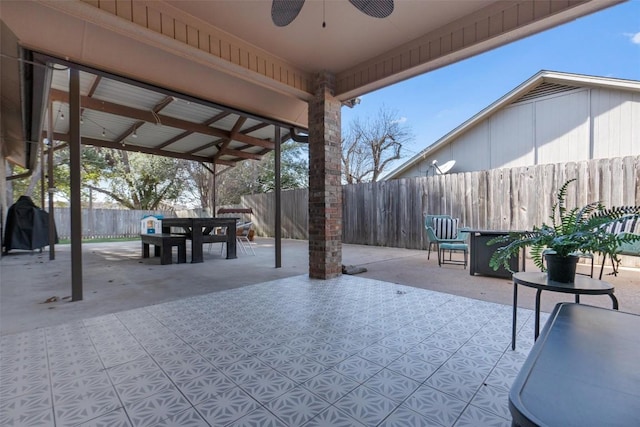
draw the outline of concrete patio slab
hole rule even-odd
[[[161,265],[158,258],[142,259],[140,241],[83,244],[84,301],[71,303],[70,245],[56,245],[56,260],[50,261],[47,253],[13,251],[0,258],[0,335],[4,335],[179,299],[263,282],[276,279],[308,274],[308,241],[283,240],[283,267],[275,269],[274,243],[272,239],[258,238],[255,245],[256,256],[239,253],[237,259],[227,261],[220,253],[220,244],[215,244],[204,253],[205,263]],[[427,260],[426,251],[356,245],[343,245],[343,264],[366,267],[368,271],[357,276],[510,305],[512,301],[512,285],[509,280],[482,276],[470,276],[467,269],[456,265],[437,266],[437,259]],[[623,269],[617,277],[606,275],[604,279],[614,283],[621,310],[640,314],[640,271]],[[542,311],[550,312],[558,301],[566,301],[569,296],[543,292]],[[519,302],[520,307],[533,308],[535,292],[531,289],[521,288]],[[608,297],[583,297],[583,303],[606,307],[611,307]],[[529,264],[526,269],[535,270],[534,266]],[[55,297],[57,301],[44,303]],[[587,266],[578,266],[583,272]]]
[[[298,276],[220,291],[0,337],[1,374],[0,399],[0,425],[75,426],[217,426],[222,425],[245,426],[379,426],[434,425],[448,426],[511,425],[505,394],[531,346],[530,310],[522,310],[518,350],[509,350],[511,311],[509,306],[352,276],[323,281]]]
[[[367,273],[324,281],[307,278],[307,241],[284,241],[283,268],[274,269],[273,239],[257,239],[256,256],[242,255],[231,261],[220,256],[219,244],[205,253],[205,263],[161,265],[158,258],[142,259],[140,242],[86,244],[83,255],[85,291],[83,301],[70,303],[70,247],[58,245],[56,261],[48,261],[48,253],[13,253],[0,260],[0,425],[15,426],[215,426],[219,425],[250,426],[390,426],[427,425],[450,426],[510,425],[507,393],[533,343],[533,290],[521,289],[518,313],[518,347],[511,351],[512,285],[508,280],[469,275],[460,265],[437,266],[437,260],[427,260],[425,252],[344,244],[344,263],[366,267]],[[639,312],[638,271],[625,271],[613,278],[622,310]],[[545,292],[543,309],[548,310],[564,296]],[[606,306],[611,302],[606,297],[583,298],[584,303]]]

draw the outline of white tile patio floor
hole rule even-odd
[[[321,282],[298,276],[88,319],[0,338],[0,425],[5,426],[304,426],[510,426],[507,392],[533,342],[532,311],[520,308],[518,350],[510,351],[512,307],[353,276]]]

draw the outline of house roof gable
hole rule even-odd
[[[395,179],[433,152],[452,142],[457,138],[469,131],[497,112],[513,104],[556,93],[588,87],[598,87],[636,92],[640,93],[640,81],[576,74],[542,70],[482,110],[435,142],[424,149],[407,161],[393,170],[382,179],[386,180]]]

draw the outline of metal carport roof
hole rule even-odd
[[[69,65],[80,69],[81,137],[83,145],[88,145],[134,151],[207,163],[234,166],[237,162],[248,159],[259,160],[262,156],[275,148],[275,144],[290,138],[291,126],[217,104],[131,80],[35,53],[33,62],[51,70],[50,107],[47,111],[43,128],[43,137],[47,137],[51,113],[53,139],[59,141],[69,141]],[[275,141],[275,127],[284,127],[280,141]]]

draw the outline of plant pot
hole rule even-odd
[[[547,274],[549,280],[564,283],[573,283],[575,280],[576,268],[579,257],[571,255],[566,257],[559,256],[555,254],[546,254],[545,257],[547,264]]]

